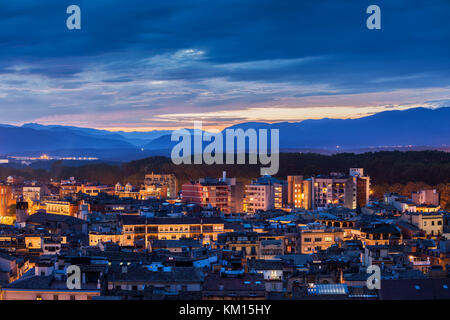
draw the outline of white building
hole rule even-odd
[[[265,211],[273,209],[281,209],[283,202],[283,186],[282,182],[276,179],[269,176],[265,176],[251,182],[251,184],[245,186],[244,212],[254,213],[258,210],[262,210]]]

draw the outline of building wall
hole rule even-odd
[[[159,185],[167,187],[167,191],[166,196],[168,198],[176,198],[177,196],[177,180],[174,174],[156,174],[153,173],[145,175],[144,184],[147,186],[155,185]]]
[[[78,210],[78,206],[75,204],[65,201],[49,201],[45,203],[46,213],[53,214],[67,215],[69,216],[76,217],[77,215]]]
[[[287,204],[295,208],[300,208],[304,206],[302,205],[304,196],[302,198],[303,192],[303,176],[289,176],[287,177],[288,185],[288,197]]]
[[[186,223],[184,224],[148,224],[147,226],[143,225],[125,225],[123,228],[123,235],[121,245],[126,246],[133,246],[137,240],[144,240],[147,244],[151,239],[166,240],[177,240],[185,238],[191,238],[198,239],[201,237],[205,239],[209,239],[213,241],[217,240],[218,235],[225,232],[223,223],[207,224],[209,223],[201,224],[192,224]],[[92,238],[93,242],[97,239],[94,235]]]
[[[231,189],[230,185],[225,184],[221,183],[213,184],[205,184],[196,182],[196,183],[189,182],[182,185],[182,200],[188,202],[200,205],[205,208],[209,205],[216,208],[220,209],[223,213],[231,213]]]
[[[312,203],[314,208],[323,208],[335,205],[339,205],[344,206],[351,208],[356,207],[355,191],[352,178],[322,178],[312,178]]]
[[[274,203],[273,186],[269,185],[262,185],[252,184],[247,186],[246,184],[245,189],[244,212],[254,213],[258,210],[262,210],[266,211],[274,208]]]
[[[41,291],[37,290],[3,289],[1,292],[1,300],[71,300],[71,296],[76,300],[89,300],[96,296],[100,296],[99,291],[78,291],[74,290],[68,291]],[[54,299],[56,295],[57,299]]]
[[[102,243],[108,242],[112,242],[116,243],[120,245],[124,245],[123,239],[123,235],[121,234],[106,234],[90,233],[89,236],[89,245],[91,246],[95,246],[100,242],[104,242]]]
[[[4,217],[9,215],[9,208],[14,202],[12,187],[10,186],[4,185],[0,185],[0,217]]]
[[[416,203],[417,204],[426,204],[435,205],[435,206],[439,205],[439,193],[434,189],[430,190],[422,190],[418,192],[413,192],[412,195],[412,201]]]
[[[334,230],[336,231],[330,231],[326,229],[320,229],[316,230],[301,230],[300,240],[301,250],[300,248],[302,254],[310,254],[317,251],[317,249],[323,250],[335,244],[338,239],[343,239],[344,236],[342,231]]]
[[[416,226],[426,233],[428,235],[433,235],[435,236],[444,234],[443,233],[443,217],[442,215],[418,214],[412,214],[411,217],[411,222]]]

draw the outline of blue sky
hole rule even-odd
[[[303,0],[276,1],[260,0],[195,1],[79,0],[9,0],[0,2],[0,101],[1,123],[19,124],[33,122],[112,129],[145,130],[191,126],[194,120],[203,120],[205,127],[222,127],[244,121],[299,121],[303,119],[329,117],[337,118],[358,117],[385,110],[410,108],[418,106],[437,107],[450,106],[450,0],[419,1],[407,0]],[[66,8],[72,4],[80,5],[82,13],[82,29],[71,31],[66,28]],[[366,25],[366,8],[373,3],[381,7],[382,30],[367,30]]]

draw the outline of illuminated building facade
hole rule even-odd
[[[284,183],[270,176],[265,176],[258,179],[253,180],[251,184],[245,186],[244,212],[251,213],[255,213],[259,210],[267,211],[273,209],[279,209],[283,208],[285,188]]]
[[[166,192],[160,194],[160,198],[177,198],[177,180],[174,174],[154,174],[153,172],[145,175],[144,184],[146,188],[150,186],[154,186],[155,188],[166,187],[159,190]]]
[[[336,173],[333,173],[328,176],[324,176],[320,175],[316,177],[312,177],[312,208],[323,208],[340,205],[352,209],[356,209],[356,187],[353,182],[353,178]]]
[[[293,208],[303,208],[307,210],[311,209],[311,179],[303,179],[303,176],[287,176],[288,186],[288,205]]]
[[[176,240],[189,238],[196,239],[200,239],[205,243],[209,243],[217,240],[218,235],[225,232],[224,220],[217,218],[147,218],[139,216],[122,216],[122,233],[123,235],[122,246],[131,246],[140,245],[148,247],[149,240],[155,239],[160,240]]]
[[[365,206],[369,203],[370,189],[370,177],[365,175],[363,168],[349,168],[349,174],[353,179],[353,183],[356,188],[356,206],[361,208]],[[351,204],[354,206],[354,203]]]
[[[212,207],[220,209],[224,213],[231,213],[231,186],[225,182],[214,179],[205,178],[195,182],[189,182],[182,185],[182,201],[200,205],[205,208]]]
[[[217,247],[219,248],[243,253],[243,256],[249,259],[257,259],[259,255],[260,249],[260,243],[259,234],[255,232],[248,232],[245,231],[241,232],[230,232],[219,235],[217,243]]]
[[[74,203],[67,201],[47,201],[45,204],[45,209],[47,213],[52,214],[66,215],[69,216],[76,217],[78,212],[78,205]]]
[[[403,215],[402,219],[407,221],[414,225],[424,232],[426,233],[426,235],[434,236],[443,235],[444,219],[443,214],[438,212],[408,212]]]
[[[344,233],[342,229],[336,228],[331,228],[324,226],[309,226],[301,229],[300,234],[300,253],[305,254],[311,254],[316,252],[319,250],[324,250],[344,239]]]
[[[412,195],[412,201],[417,204],[424,204],[438,206],[440,201],[439,193],[438,193],[436,189],[431,189],[433,190],[422,190],[417,192],[413,192]]]
[[[8,185],[0,185],[0,217],[4,217],[9,216],[10,212],[10,206],[15,203],[12,187]]]

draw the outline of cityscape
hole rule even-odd
[[[266,319],[306,310],[335,316],[346,307],[351,316],[362,316],[372,311],[388,314],[377,306],[393,303],[397,312],[416,311],[417,305],[399,305],[405,302],[430,301],[436,311],[436,302],[450,299],[450,0],[419,1],[409,0],[215,0],[119,1],[2,0],[0,8],[0,305],[35,313],[54,315],[53,304],[67,300],[69,313],[77,311],[91,317],[89,305],[101,313],[118,308],[137,315],[153,315],[154,310],[182,319],[249,317]],[[356,304],[366,306],[362,314],[353,310]],[[107,308],[96,308],[102,300]]]
[[[348,168],[347,172],[332,172],[311,176],[291,175],[281,179],[266,175],[255,178],[245,184],[225,171],[218,177],[202,177],[182,183],[173,173],[150,172],[141,177],[142,183],[133,185],[129,183],[101,184],[73,177],[51,182],[26,179],[20,176],[9,176],[0,187],[1,202],[0,215],[2,221],[0,233],[1,300],[96,300],[100,299],[135,300],[175,299],[180,300],[225,300],[402,299],[448,299],[450,252],[450,221],[449,202],[441,206],[450,189],[447,182],[444,196],[435,189],[418,189],[408,195],[388,192],[378,199],[373,196],[371,177],[363,168]],[[370,265],[379,267],[380,277],[371,287],[368,283]],[[69,271],[72,265],[80,269],[78,281]]]

